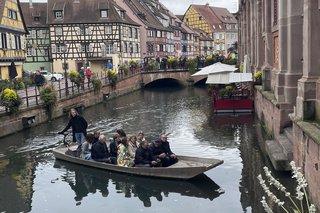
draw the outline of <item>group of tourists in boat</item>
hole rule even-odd
[[[69,122],[65,128],[57,133],[64,134],[71,126],[73,134],[73,140],[77,142],[78,147],[76,156],[86,160],[92,160],[100,162],[108,163],[126,167],[167,167],[177,162],[177,157],[171,150],[166,134],[161,134],[160,138],[150,143],[146,140],[142,131],[141,131],[136,135],[132,135],[128,137],[123,129],[120,129],[114,134],[108,148],[108,141],[105,135],[101,134],[100,130],[96,130],[92,133],[87,133],[87,129],[88,123],[83,117],[79,115],[76,109],[71,109],[69,113]],[[73,155],[75,155],[73,151]]]

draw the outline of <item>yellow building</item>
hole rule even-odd
[[[21,77],[22,75],[22,65],[25,60],[25,37],[27,30],[23,17],[20,6],[19,0],[1,0],[0,3],[0,79],[11,79],[16,76]]]
[[[220,53],[226,55],[229,48],[237,41],[238,37],[238,30],[237,21],[233,15],[225,8],[212,7],[208,4],[204,5],[199,5],[191,4],[185,13],[183,18],[183,22],[184,22],[193,29],[199,29],[207,33],[210,38],[214,40],[214,49],[213,47],[215,53]]]

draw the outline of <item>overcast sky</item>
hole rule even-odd
[[[238,0],[160,0],[170,11],[177,15],[183,15],[190,5],[191,4],[196,4],[203,5],[207,3],[211,6],[219,7],[223,7],[227,8],[230,12],[236,12],[238,7]],[[45,0],[32,0],[32,2],[48,2]],[[21,0],[21,2],[29,2],[29,0]]]

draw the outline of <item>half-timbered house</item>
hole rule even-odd
[[[168,28],[161,23],[157,18],[159,14],[156,12],[155,8],[150,5],[148,1],[134,0],[123,0],[124,3],[132,16],[137,16],[140,22],[145,28],[144,32],[145,34],[143,38],[145,39],[141,41],[142,49],[142,57],[158,57],[167,55],[167,42],[166,44]],[[122,1],[117,1],[118,4],[123,5]]]
[[[25,37],[27,30],[21,10],[21,8],[19,0],[1,0],[0,3],[0,79],[11,79],[17,76],[22,77],[22,65],[25,60]]]
[[[127,15],[125,10],[118,5],[112,0],[48,0],[48,4],[47,13],[50,33],[53,67],[53,71],[62,71],[62,64],[66,61],[68,65],[68,70],[78,70],[83,66],[90,66],[93,71],[100,71],[105,69],[108,62],[111,62],[115,69],[120,64],[133,59],[140,59],[140,38],[139,25],[135,22]]]
[[[208,4],[204,5],[199,5],[191,4],[187,10],[184,15],[183,21],[189,26],[194,29],[200,29],[206,32],[214,40],[215,46],[215,52],[217,53],[226,54],[228,48],[232,46],[237,40],[237,22],[235,18],[226,8],[222,8],[212,7]]]
[[[37,70],[46,70],[51,71],[51,58],[50,49],[49,26],[47,23],[47,3],[34,3],[33,4],[31,0],[30,3],[21,3],[22,12],[23,12],[25,20],[29,33],[26,40],[26,48],[27,52],[26,61],[23,65],[23,68],[25,71],[34,72]]]

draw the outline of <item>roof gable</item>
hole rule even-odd
[[[48,24],[69,23],[109,23],[107,22],[114,23],[122,23],[139,26],[138,24],[131,19],[126,15],[122,18],[118,12],[122,11],[125,14],[125,11],[120,7],[112,0],[48,0]],[[62,11],[63,19],[55,19],[55,11]],[[107,10],[108,16],[106,17],[101,17],[100,14],[101,10]]]

